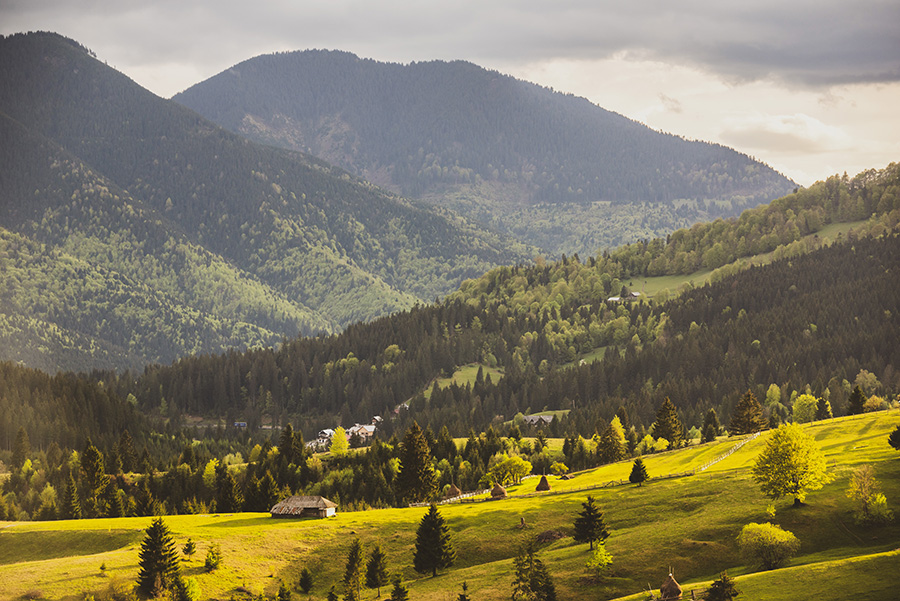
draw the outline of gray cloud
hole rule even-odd
[[[596,59],[616,56],[686,65],[715,74],[729,82],[773,80],[789,85],[824,88],[838,84],[900,81],[900,2],[880,0],[793,0],[759,0],[743,3],[702,0],[650,0],[639,2],[580,0],[552,3],[541,0],[463,0],[451,3],[429,3],[404,1],[336,0],[326,3],[292,0],[153,1],[117,0],[5,0],[0,7],[0,27],[4,33],[38,29],[58,31],[83,43],[114,64],[142,67],[160,63],[192,63],[198,71],[212,74],[236,62],[264,52],[317,47],[349,50],[366,57],[396,61],[461,58],[488,65],[494,62],[512,64],[555,59]]]

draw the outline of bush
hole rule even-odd
[[[208,549],[205,561],[205,568],[208,573],[220,567],[222,559],[221,550],[219,544],[213,544]]]
[[[781,567],[799,551],[800,541],[790,532],[784,530],[779,526],[768,523],[761,524],[751,523],[744,526],[737,540],[738,544],[745,559],[749,563],[757,565],[767,570]]]
[[[613,561],[613,557],[606,549],[604,542],[597,542],[597,545],[592,554],[591,559],[587,562],[586,566],[588,570],[600,576],[604,575],[609,569]]]
[[[706,601],[732,601],[732,599],[741,593],[735,586],[735,581],[724,572],[722,572],[720,578],[712,583],[707,592]]]

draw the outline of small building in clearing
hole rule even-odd
[[[335,515],[337,506],[335,503],[321,496],[299,496],[295,495],[285,499],[274,506],[270,511],[272,517],[331,517]]]

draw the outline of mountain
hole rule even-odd
[[[322,428],[367,421],[374,415],[391,415],[400,404],[409,404],[400,421],[385,420],[384,435],[403,427],[402,419],[414,419],[436,432],[445,425],[456,437],[517,415],[546,410],[572,410],[558,431],[591,436],[600,420],[608,420],[623,405],[633,421],[649,426],[663,397],[670,396],[687,424],[699,426],[707,409],[715,407],[726,424],[738,399],[749,387],[762,399],[772,382],[786,389],[828,394],[835,412],[844,410],[849,388],[863,369],[875,376],[888,391],[900,390],[896,279],[900,261],[900,163],[881,171],[864,172],[851,179],[836,176],[732,219],[679,231],[664,238],[595,257],[498,268],[467,282],[441,302],[349,327],[337,337],[289,340],[281,348],[215,356],[186,357],[170,367],[148,368],[138,381],[119,381],[120,395],[134,394],[144,411],[155,412],[166,400],[168,409],[191,415],[227,416],[256,426],[268,421],[302,423],[307,436]],[[632,303],[610,299],[643,285],[654,262],[663,257],[674,266],[685,265],[723,244],[763,252],[753,260],[772,263],[751,267],[746,255],[712,273],[709,284],[698,288],[692,281],[704,274],[665,275],[657,285],[664,293]],[[458,384],[435,385],[469,364],[478,375]],[[844,222],[840,242],[828,245],[824,229]],[[671,299],[662,287],[683,288],[683,293]],[[774,249],[768,247],[772,235],[780,238]],[[870,220],[858,220],[869,208]]]
[[[405,65],[375,62],[344,52],[315,50],[261,56],[242,62],[172,98],[224,127],[258,141],[309,152],[389,189],[447,207],[558,256],[562,253],[594,254],[598,249],[662,235],[697,222],[732,215],[785,194],[797,185],[770,168],[729,148],[662,133],[569,94],[563,94],[464,62],[422,62]]]
[[[534,252],[504,236],[487,232],[449,212],[395,196],[308,155],[255,144],[226,131],[179,104],[159,98],[101,62],[79,44],[53,33],[17,34],[0,40],[0,143],[0,275],[0,359],[10,359],[51,370],[141,366],[148,362],[169,362],[182,355],[277,344],[286,337],[336,331],[355,321],[372,319],[443,295],[493,266],[526,261]]]

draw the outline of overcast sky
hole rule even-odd
[[[554,0],[458,0],[454,2],[334,0],[0,0],[0,34],[39,30],[60,32],[90,48],[99,58],[162,97],[168,97],[245,59],[271,52],[317,48],[347,50],[367,58],[397,62],[462,59],[565,92],[572,93],[662,131],[721,143],[756,157],[805,186],[830,174],[881,168],[900,157],[900,0],[755,0],[743,3],[724,0]]]

